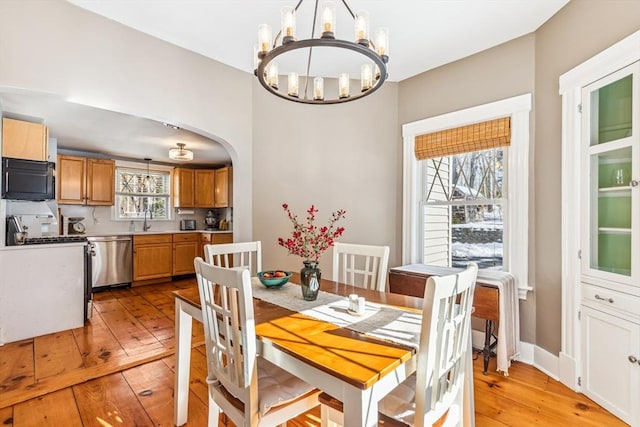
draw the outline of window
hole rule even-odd
[[[116,199],[115,206],[117,219],[143,219],[146,213],[153,219],[169,219],[170,205],[170,172],[122,167],[117,167],[116,172]]]
[[[403,221],[402,264],[427,263],[442,265],[464,263],[463,256],[468,256],[472,249],[476,250],[474,257],[481,258],[480,247],[470,248],[460,236],[470,232],[462,229],[483,226],[493,242],[485,253],[487,259],[478,264],[498,268],[501,257],[502,270],[512,273],[517,279],[520,299],[526,299],[527,291],[532,289],[528,286],[529,153],[531,93],[499,101],[425,119],[403,125]],[[438,145],[449,130],[495,120],[510,118],[510,147],[492,148],[487,151],[482,147],[452,152]],[[471,184],[471,159],[476,156],[474,170],[475,176]],[[423,150],[431,152],[421,157],[428,160],[418,160],[415,154]],[[440,208],[439,229],[429,231],[427,227],[436,227],[438,210]],[[456,153],[469,152],[461,157]],[[433,184],[429,194],[429,181]],[[498,235],[501,227],[502,239]],[[426,134],[431,138],[422,138]]]
[[[503,227],[504,205],[503,181],[505,164],[504,155],[507,147],[483,150],[424,160],[420,161],[422,180],[425,184],[422,189],[423,221],[422,225],[423,245],[422,263],[448,267],[465,267],[470,260],[476,262],[480,268],[502,269],[503,261]]]

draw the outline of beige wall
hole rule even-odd
[[[219,141],[229,151],[234,165],[235,193],[234,231],[240,239],[251,239],[251,198],[241,196],[251,193],[252,154],[251,149],[251,108],[252,76],[141,33],[74,6],[62,0],[1,0],[0,5],[0,90],[45,93],[79,103],[175,124]]]
[[[300,257],[288,255],[286,249],[277,245],[277,238],[290,236],[292,227],[281,206],[286,201],[301,219],[305,219],[305,210],[314,203],[319,209],[317,224],[326,224],[332,211],[345,208],[348,217],[340,223],[347,229],[341,241],[367,244],[388,245],[392,248],[389,266],[399,266],[400,235],[397,226],[401,221],[397,208],[402,198],[398,196],[398,185],[400,181],[400,141],[397,118],[397,84],[388,83],[372,95],[356,102],[337,105],[304,105],[282,100],[267,93],[254,81],[253,114],[253,156],[255,160],[253,187],[253,221],[254,237],[263,243],[263,268],[282,268],[299,271],[302,266]],[[324,277],[331,278],[331,249],[319,260]]]

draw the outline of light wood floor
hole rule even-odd
[[[189,279],[165,284],[95,293],[93,317],[85,327],[0,346],[0,426],[171,426],[173,418],[174,344],[174,302],[171,293],[174,289],[195,286],[195,280]],[[495,373],[495,358],[490,366],[490,375],[483,376],[481,358],[474,365],[476,421],[477,427],[508,426],[622,426],[626,425],[582,395],[573,392],[537,369],[522,363],[513,363],[509,378]],[[207,417],[206,360],[204,350],[201,325],[194,321],[189,413],[189,426],[205,426]],[[289,426],[319,426],[319,408],[289,422]]]

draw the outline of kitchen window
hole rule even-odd
[[[144,219],[145,213],[149,219],[170,219],[170,198],[171,192],[170,183],[171,171],[139,169],[127,167],[116,167],[116,199],[115,204],[116,218],[126,220]]]
[[[472,260],[479,261],[484,254],[488,258],[478,263],[483,267],[501,269],[514,275],[518,283],[520,299],[525,299],[530,288],[528,284],[529,157],[531,94],[526,94],[409,123],[403,125],[403,183],[402,264],[426,263],[440,265],[463,265]],[[440,149],[432,138],[435,134],[444,137],[451,131],[470,128],[474,125],[508,119],[510,128],[503,143],[482,147],[468,147],[455,151]],[[460,237],[478,230],[485,230],[485,240],[492,240],[490,247],[483,253],[481,246],[469,247]],[[476,259],[465,258],[473,253]],[[472,169],[475,176],[471,179]]]

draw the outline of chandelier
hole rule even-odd
[[[333,104],[357,100],[378,90],[387,78],[387,68],[389,44],[389,31],[385,28],[378,29],[373,39],[369,35],[369,14],[363,10],[353,13],[345,0],[341,0],[349,17],[353,19],[354,41],[336,39],[336,1],[325,1],[319,6],[318,0],[315,1],[310,39],[298,39],[296,33],[296,14],[304,0],[300,0],[295,7],[285,7],[281,12],[281,28],[273,39],[271,27],[265,23],[258,27],[258,44],[255,48],[254,63],[254,73],[263,87],[273,94],[287,100],[310,104]],[[350,81],[357,78],[359,73],[359,88],[352,90]],[[286,89],[282,87],[279,80],[282,70],[287,82]],[[316,38],[316,31],[321,34]],[[279,64],[286,66],[279,69]]]
[[[186,145],[183,143],[177,143],[177,148],[171,148],[169,151],[169,158],[173,160],[184,161],[189,161],[193,160],[193,152],[185,148]]]

